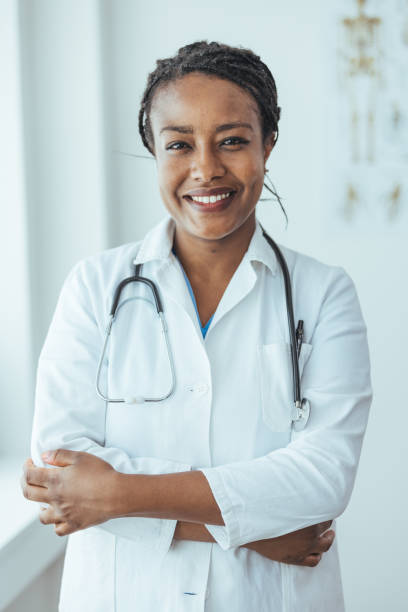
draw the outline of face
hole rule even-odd
[[[161,197],[167,209],[176,222],[177,232],[185,232],[200,239],[219,240],[235,232],[245,224],[249,225],[254,221],[256,205],[262,190],[265,163],[273,147],[274,133],[264,145],[261,130],[261,123],[256,101],[248,92],[232,82],[196,72],[189,74],[176,81],[171,82],[157,91],[152,102],[150,117]]]

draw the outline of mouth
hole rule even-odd
[[[205,212],[219,211],[227,208],[232,201],[234,197],[237,192],[232,190],[232,191],[222,193],[215,195],[205,196],[187,195],[182,197],[193,206],[197,210]]]

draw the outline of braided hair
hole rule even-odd
[[[199,72],[231,81],[247,91],[255,98],[260,115],[263,143],[274,131],[276,143],[279,134],[278,125],[281,109],[278,105],[277,92],[274,78],[268,67],[261,60],[259,56],[249,49],[234,47],[224,44],[202,40],[192,43],[180,48],[174,57],[156,60],[156,69],[148,75],[147,83],[142,99],[139,114],[139,131],[144,145],[150,153],[154,155],[154,146],[153,135],[150,122],[150,114],[153,98],[159,87],[178,79],[192,72]],[[265,184],[264,185],[277,199],[287,219],[286,212],[272,182],[269,179],[272,189]]]

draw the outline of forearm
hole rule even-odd
[[[178,521],[176,527],[174,534],[174,540],[183,540],[203,542],[208,542],[212,543],[216,541],[203,524],[191,523],[183,521]]]
[[[215,539],[203,524],[193,523],[182,521],[178,521],[175,529],[174,536],[174,540],[181,540],[201,542],[214,543],[217,541]],[[254,550],[258,552],[261,542],[251,542],[243,546],[245,547]],[[271,539],[267,541],[271,547],[274,539]],[[280,541],[277,537],[275,540]]]
[[[327,531],[328,523],[324,523],[282,536],[248,543],[242,546],[251,550],[270,560],[285,563],[310,567],[314,567],[319,563],[322,556],[331,546],[335,535],[335,531]],[[204,525],[179,521],[176,526],[174,540],[182,540],[211,543],[216,542]]]
[[[222,516],[207,480],[201,471],[186,472],[158,475],[139,475],[115,473],[114,497],[112,511],[112,518],[135,516],[153,518],[174,519],[191,523],[221,525],[225,525]]]
[[[89,453],[60,449],[43,458],[58,469],[51,470],[34,466],[32,459],[25,461],[22,485],[24,495],[29,499],[49,504],[39,519],[45,524],[54,523],[57,535],[67,535],[75,531],[103,523],[112,519],[128,516],[132,517],[159,518],[172,525],[173,531],[177,520],[176,532],[169,532],[168,547],[172,538],[206,542],[214,541],[206,524],[223,525],[223,519],[204,475],[200,472],[186,472],[158,475],[125,474],[118,472],[108,463]],[[304,564],[309,562],[306,557],[310,552],[313,556],[312,563],[316,563],[316,537],[316,529],[306,529],[283,537],[256,542],[249,540],[246,545],[267,558],[285,562],[289,559]],[[320,531],[329,528],[330,524],[316,525]],[[292,553],[287,547],[287,536],[292,544]]]
[[[193,523],[182,521],[178,521],[176,527],[174,534],[174,539],[179,540],[206,542],[213,543],[217,541],[215,539],[203,524]],[[255,550],[258,550],[258,546],[259,542],[252,542],[245,545],[245,547]],[[268,541],[272,543],[273,538]]]

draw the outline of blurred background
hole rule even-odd
[[[0,304],[0,499],[0,610],[10,612],[55,612],[57,605],[64,541],[38,522],[36,505],[23,499],[18,486],[22,462],[29,454],[36,363],[65,276],[79,259],[112,246],[140,239],[165,213],[156,184],[155,161],[130,155],[146,155],[137,130],[138,109],[148,73],[154,69],[156,59],[173,55],[180,46],[203,39],[248,47],[260,55],[275,77],[282,110],[279,141],[268,162],[269,172],[289,216],[288,227],[276,201],[269,199],[258,204],[258,217],[276,241],[328,263],[343,266],[355,282],[369,333],[374,399],[353,496],[347,510],[338,521],[338,537],[347,612],[408,611],[408,593],[405,573],[408,503],[406,467],[403,454],[406,447],[405,349],[407,345],[408,113],[408,0],[268,0],[142,1],[132,0],[0,0],[0,274],[2,293]]]

